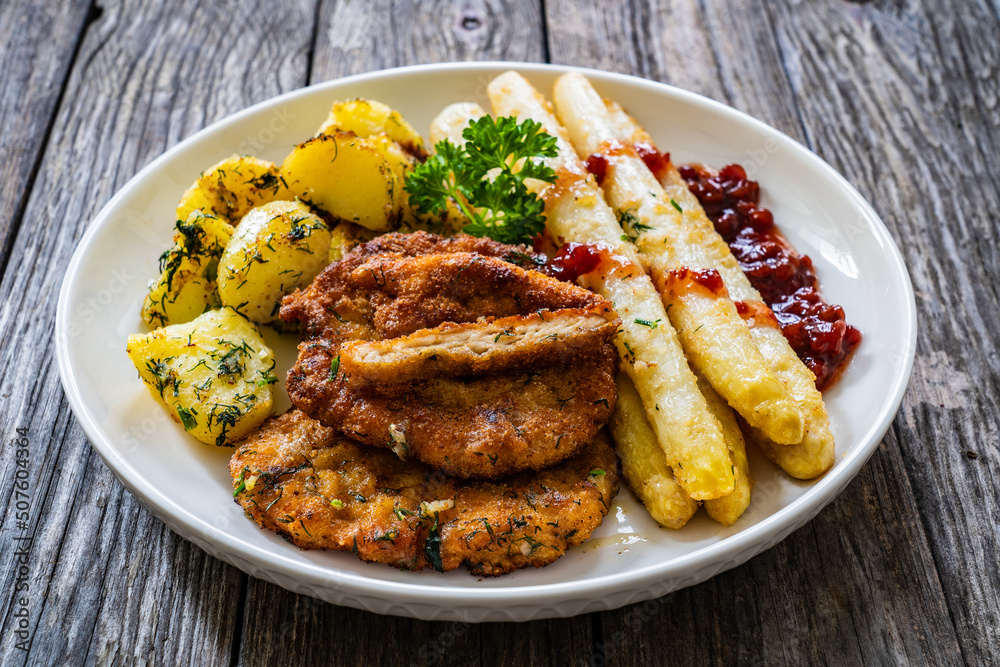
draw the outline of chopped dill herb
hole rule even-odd
[[[245,490],[246,486],[245,481],[245,476],[247,471],[248,473],[248,468],[244,467],[237,481],[237,485],[232,495],[235,497],[240,493]]]
[[[439,524],[438,513],[434,514],[434,522],[429,531],[425,543],[425,556],[432,567],[439,572],[443,572],[443,565],[440,553],[441,543],[441,538],[439,530]]]
[[[616,212],[616,217],[620,225],[625,233],[622,236],[622,240],[634,243],[641,233],[654,229],[647,225],[640,223],[636,213],[631,209],[627,209]]]
[[[626,360],[633,364],[636,360],[636,356],[633,350],[627,341],[623,341],[623,344],[627,351]]]
[[[196,420],[197,411],[193,408],[188,409],[182,406],[177,406],[176,410],[179,417],[185,430],[189,431],[197,426],[197,418]]]
[[[399,535],[399,530],[396,528],[392,528],[381,535],[377,537],[375,537],[373,541],[377,542],[382,541],[386,541],[393,542]]]

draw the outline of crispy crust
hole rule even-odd
[[[394,448],[402,457],[410,455],[440,470],[460,477],[491,479],[526,470],[538,470],[564,460],[593,439],[614,410],[617,354],[606,338],[593,345],[558,354],[545,354],[552,349],[539,345],[533,364],[521,362],[522,370],[461,377],[435,375],[388,385],[361,386],[347,380],[339,362],[343,345],[358,341],[377,341],[404,336],[447,323],[470,323],[482,318],[501,318],[564,309],[584,309],[607,313],[608,320],[617,323],[609,302],[583,289],[522,268],[498,257],[535,264],[537,258],[526,249],[470,237],[443,239],[427,233],[386,235],[360,246],[326,269],[307,289],[286,297],[281,310],[282,320],[299,322],[304,336],[297,363],[287,375],[287,389],[294,405],[311,417],[369,445]]]
[[[294,410],[269,420],[239,444],[229,464],[237,499],[249,518],[303,549],[319,548],[351,551],[364,561],[386,563],[402,569],[419,570],[429,566],[446,572],[467,564],[470,574],[494,576],[522,567],[547,565],[565,553],[566,549],[586,540],[603,519],[618,488],[618,464],[604,431],[588,446],[558,467],[536,473],[525,473],[497,482],[456,480],[417,462],[402,463],[391,452],[371,448],[349,439]],[[421,502],[453,501],[455,507],[421,515]]]
[[[387,388],[429,376],[447,375],[452,377],[475,376],[529,369],[537,365],[540,358],[559,358],[565,363],[571,358],[589,356],[593,347],[602,345],[614,336],[618,323],[612,310],[563,309],[555,312],[542,311],[525,316],[519,315],[477,322],[457,324],[449,322],[405,336],[377,341],[351,341],[342,346],[340,356],[341,368],[352,386],[377,385]]]

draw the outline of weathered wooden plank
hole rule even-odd
[[[0,269],[4,265],[26,198],[33,174],[46,140],[54,111],[85,26],[91,6],[89,0],[47,4],[40,7],[34,2],[19,0],[0,4],[0,70],[3,74],[3,85],[0,89],[0,173]]]
[[[714,52],[704,16],[695,3],[675,2],[648,2],[644,3],[614,2],[580,4],[567,0],[546,1],[546,10],[550,59],[553,63],[591,67],[638,76],[678,86],[721,101],[726,101],[725,83],[718,75],[702,76],[706,71],[716,72],[717,56]]]
[[[25,493],[30,499],[23,529],[16,514],[15,476],[18,452],[13,446],[0,447],[0,497],[7,501],[0,538],[0,584],[3,614],[0,664],[130,663],[137,662],[227,664],[230,660],[245,576],[172,534],[137,503],[104,466],[69,413],[53,361],[51,339],[57,291],[70,256],[89,219],[132,174],[174,142],[221,116],[305,82],[307,52],[315,6],[310,2],[284,3],[281,12],[266,11],[270,5],[252,0],[215,5],[180,0],[172,3],[106,2],[100,19],[89,26],[71,76],[0,288],[0,397],[2,433],[7,443],[19,427],[27,429]],[[14,596],[19,557],[26,561],[24,605]],[[29,651],[21,651],[13,640],[24,609]],[[21,558],[14,537],[34,539]]]
[[[595,613],[584,616],[565,619],[554,619],[518,624],[494,624],[484,625],[481,630],[480,665],[501,667],[520,664],[545,665],[580,665],[588,661],[591,648],[600,638],[593,634]]]
[[[439,664],[475,664],[479,651],[479,636],[474,626],[460,623],[423,621],[383,616],[329,604],[304,596],[294,594],[271,584],[251,578],[249,582],[243,638],[239,663],[246,665],[265,665],[288,664],[315,665],[377,664],[382,665]]]
[[[669,655],[681,663],[729,662],[735,659],[764,663],[877,662],[892,656],[899,661],[951,661],[957,653],[955,630],[950,621],[928,541],[895,437],[889,436],[864,472],[834,504],[779,546],[738,569],[692,589],[674,594],[642,614],[642,605],[602,615],[601,632],[608,661],[641,664],[656,655]],[[677,77],[693,82],[692,89],[734,105],[809,143],[835,118],[850,118],[849,122],[834,123],[848,135],[856,119],[835,107],[815,103],[831,75],[831,66],[819,67],[820,58],[839,44],[837,34],[814,40],[817,68],[806,73],[798,71],[801,46],[785,49],[769,27],[764,3],[744,3],[708,3],[694,15],[680,20],[674,3],[658,3],[647,23],[658,28],[629,33],[641,58],[651,63],[637,68],[667,82],[684,85]],[[620,6],[597,5],[572,13],[564,5],[548,3],[552,60],[587,64],[586,54],[599,54],[602,66],[614,47],[601,27],[621,21]],[[839,3],[802,4],[794,7],[797,34],[811,35],[819,16],[846,12]],[[846,135],[840,149],[855,156],[836,165],[848,174],[871,153],[854,153]],[[818,106],[806,123],[799,106],[805,97]],[[662,53],[673,51],[672,60],[663,61]],[[669,631],[648,632],[665,624]],[[695,45],[678,51],[676,44]]]
[[[784,51],[796,54],[796,75],[792,77],[803,121],[811,130],[816,150],[847,174],[884,217],[904,251],[916,292],[920,327],[914,376],[897,424],[903,461],[910,477],[965,661],[974,665],[994,660],[1000,635],[1000,510],[998,431],[1000,426],[997,380],[1000,375],[1000,331],[996,328],[999,230],[994,213],[1000,208],[1000,189],[997,185],[997,73],[1000,68],[1000,25],[995,4],[927,2],[844,8],[820,3],[813,12],[787,3],[772,4],[775,26]],[[829,123],[830,116],[844,110],[850,122]],[[820,92],[806,83],[826,81]]]
[[[203,124],[304,81],[313,8],[225,3],[195,11],[191,3],[154,7],[112,4],[85,42],[46,153],[0,293],[0,423],[8,442],[18,425],[29,428],[29,530],[17,527],[14,480],[16,447],[0,447],[0,496],[8,500],[0,535],[2,664],[130,661],[227,663],[235,636],[241,662],[367,662],[403,664],[647,662],[667,658],[676,662],[828,663],[989,661],[998,640],[998,562],[997,335],[989,316],[997,310],[997,183],[997,35],[996,6],[968,2],[961,11],[913,3],[857,6],[835,1],[767,6],[762,3],[666,3],[637,8],[611,1],[594,8],[546,2],[553,61],[597,66],[661,79],[731,103],[807,142],[845,173],[871,199],[903,246],[917,287],[922,326],[914,380],[895,429],[856,482],[809,526],[741,568],[659,601],[597,616],[522,625],[457,626],[378,617],[317,602],[246,578],[169,533],[103,467],[66,411],[50,355],[51,309],[65,263],[88,218],[140,165]],[[323,4],[310,82],[390,65],[477,58],[542,59],[537,4],[401,5]],[[28,559],[28,614],[34,641],[30,656],[16,650],[18,545],[14,537],[34,536]],[[240,595],[246,595],[242,633],[237,627]],[[276,62],[262,69],[262,53]]]
[[[310,81],[314,83],[346,75],[399,66],[452,61],[483,60],[542,61],[544,57],[544,41],[541,37],[541,11],[539,2],[528,0],[501,2],[494,0],[478,0],[456,3],[439,0],[418,3],[389,0],[350,0],[335,2],[327,0],[322,6]]]
[[[332,605],[289,592],[271,584],[250,578],[240,664],[251,665],[295,664],[458,665],[509,665],[513,664],[556,665],[576,664],[585,659],[592,642],[589,618],[559,619],[521,624],[492,623],[479,625],[456,622],[432,622],[382,616]]]

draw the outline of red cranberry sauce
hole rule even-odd
[[[718,271],[714,269],[708,269],[698,270],[687,267],[671,270],[668,275],[668,281],[671,283],[690,282],[699,285],[714,294],[722,294],[725,287],[724,281]]]
[[[810,257],[797,253],[775,228],[772,213],[759,205],[759,187],[757,182],[748,179],[745,170],[737,164],[730,164],[715,173],[700,165],[683,165],[678,168],[690,190],[698,199],[720,235],[725,239],[743,271],[774,313],[785,337],[802,360],[816,375],[816,386],[822,391],[835,381],[861,340],[861,331],[846,323],[843,308],[826,303],[817,291],[817,282]]]
[[[752,320],[755,326],[772,326],[776,328],[781,328],[773,311],[766,305],[758,301],[745,302],[737,300],[734,303],[738,314],[745,320]]]
[[[660,153],[657,148],[648,143],[642,142],[636,142],[633,146],[636,153],[645,163],[649,169],[658,180],[662,180],[670,164],[670,153]]]
[[[595,245],[571,242],[562,246],[544,269],[547,274],[558,279],[570,282],[575,282],[577,278],[594,270],[606,259],[608,253],[605,249]]]
[[[596,153],[589,156],[586,161],[586,165],[587,171],[594,175],[598,185],[602,185],[605,178],[608,166],[608,158],[601,154]]]
[[[670,153],[660,153],[658,149],[646,142],[637,142],[630,145],[626,145],[613,141],[602,147],[601,151],[590,155],[586,160],[587,171],[594,175],[598,185],[602,185],[605,178],[609,164],[613,161],[613,156],[628,152],[632,153],[641,159],[658,180],[662,180],[670,164]]]

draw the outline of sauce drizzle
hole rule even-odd
[[[833,385],[862,339],[860,331],[846,322],[844,311],[840,306],[828,304],[819,293],[811,258],[797,253],[775,228],[772,212],[759,205],[759,184],[749,179],[741,165],[729,164],[716,173],[700,165],[689,164],[678,167],[680,174],[699,201],[718,232],[728,244],[743,271],[771,309],[784,335],[798,355],[816,376],[816,387],[821,390]]]
[[[594,175],[598,185],[602,185],[607,173],[608,166],[613,163],[613,157],[624,154],[631,154],[641,159],[658,181],[663,178],[670,164],[670,154],[661,152],[651,144],[644,142],[638,142],[631,144],[624,144],[614,139],[602,145],[600,151],[592,154],[585,160],[587,171]]]
[[[671,270],[667,275],[667,284],[671,286],[675,286],[682,283],[691,283],[696,284],[716,295],[720,295],[724,294],[725,286],[724,282],[719,272],[714,269],[695,269],[687,267],[680,268]]]

